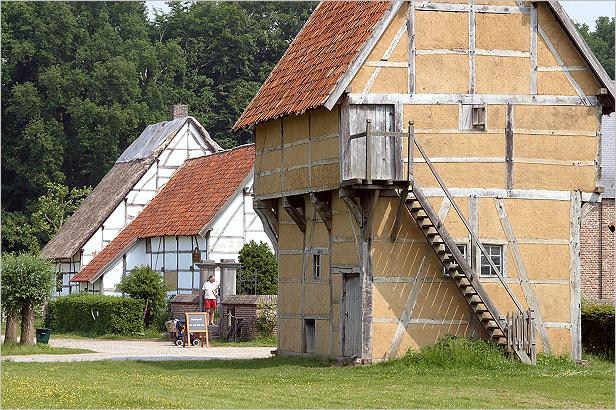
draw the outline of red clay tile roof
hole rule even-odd
[[[82,270],[72,278],[72,282],[84,282],[94,279],[111,262],[140,238],[163,236],[173,236],[196,235],[216,215],[237,190],[253,168],[255,153],[255,145],[248,145],[186,161],[176,172],[163,188],[134,220]]]
[[[273,70],[233,127],[236,130],[247,126],[292,114],[298,114],[323,105],[338,81],[346,71],[389,7],[390,2],[376,1],[326,1],[320,3]]]

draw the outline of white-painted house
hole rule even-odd
[[[101,181],[76,211],[63,225],[54,237],[42,250],[42,256],[54,262],[58,276],[58,285],[56,295],[64,295],[79,290],[79,285],[69,280],[80,271],[117,236],[120,231],[132,221],[162,188],[176,171],[187,159],[199,157],[220,151],[221,147],[212,139],[204,128],[195,118],[188,116],[186,106],[172,106],[172,120],[147,126],[140,136],[128,147]]]
[[[244,244],[252,240],[265,242],[271,244],[252,205],[253,166],[255,155],[254,145],[248,145],[199,158],[188,160],[173,176],[162,190],[125,229],[77,275],[70,280],[74,283],[79,283],[82,290],[113,294],[117,293],[116,287],[125,273],[138,265],[146,265],[162,273],[166,284],[172,293],[192,293],[200,288],[199,269],[195,263],[201,260],[238,259],[238,254]]]

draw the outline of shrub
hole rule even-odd
[[[258,336],[268,337],[274,335],[274,331],[276,327],[277,323],[276,310],[276,303],[259,302],[257,305],[257,311],[256,328]]]
[[[136,267],[129,272],[122,280],[118,286],[118,290],[126,294],[132,298],[145,300],[145,313],[144,317],[146,326],[153,326],[158,328],[165,321],[166,317],[167,290],[162,277],[159,273],[144,265]]]
[[[603,356],[614,357],[615,335],[614,329],[615,327],[615,310],[613,304],[587,303],[582,303],[581,325],[582,343],[583,347],[586,352]]]
[[[99,295],[82,293],[60,297],[50,301],[45,319],[45,326],[59,332],[74,332],[98,335],[107,334],[127,335],[140,334],[144,332],[144,325],[143,314],[146,303],[142,300],[138,299]]]
[[[247,294],[254,293],[251,284],[250,278],[256,277],[256,293],[264,295],[273,294],[277,294],[277,262],[275,256],[266,243],[262,242],[258,243],[251,241],[245,244],[239,253],[239,262],[242,266],[241,270],[238,274],[238,294]]]
[[[416,365],[458,368],[458,367],[471,368],[500,368],[511,363],[511,361],[505,357],[502,350],[492,343],[481,340],[462,337],[450,336],[446,336],[438,340],[434,345],[423,347],[419,352],[411,350],[408,351],[402,361],[412,365]]]

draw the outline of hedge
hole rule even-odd
[[[76,294],[56,298],[49,302],[45,322],[45,326],[59,332],[73,332],[86,333],[98,335],[107,334],[129,335],[144,333],[144,320],[143,315],[145,304],[144,300],[121,297],[90,294]]]
[[[582,308],[581,322],[582,344],[585,351],[589,353],[613,357],[614,356],[615,336],[615,310],[613,304],[583,303]]]

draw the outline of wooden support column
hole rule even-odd
[[[361,282],[362,284],[362,359],[372,360],[372,298],[373,293],[371,253],[372,243],[372,231],[374,211],[378,202],[379,190],[369,190],[362,192],[360,197],[362,216],[362,221],[360,245],[360,264],[362,272]]]
[[[363,221],[361,208],[361,204],[358,198],[356,193],[353,189],[345,188],[339,188],[339,196],[346,204],[358,225],[361,229]]]
[[[332,195],[331,191],[326,191],[324,192],[314,192],[310,194],[311,201],[316,211],[319,215],[321,219],[326,226],[330,232],[332,228],[332,211],[331,207],[332,199]]]
[[[580,251],[581,206],[581,191],[573,191],[571,194],[570,217],[570,241],[569,245],[570,251],[570,284],[571,294],[570,298],[571,324],[571,334],[572,358],[575,360],[581,360],[582,347],[581,346],[581,274]]]
[[[408,94],[415,94],[415,24],[415,1],[411,0],[409,3],[407,14],[407,24],[408,46]]]
[[[303,195],[291,197],[283,197],[283,207],[287,213],[296,224],[301,231],[305,233],[306,231],[305,205]]]
[[[530,84],[531,94],[535,95],[538,93],[537,88],[537,79],[538,57],[537,48],[538,23],[537,6],[535,2],[531,2],[530,7],[530,61],[531,65],[530,70]]]
[[[513,189],[513,156],[514,152],[513,137],[513,107],[511,103],[508,103],[507,106],[506,116],[505,133],[505,143],[506,179],[506,186],[508,190]]]
[[[474,0],[469,0],[469,16],[468,23],[469,43],[468,47],[469,65],[469,85],[468,89],[470,94],[474,94],[476,86],[475,69],[476,64],[475,51],[475,40],[476,26],[475,22],[476,18]]]

